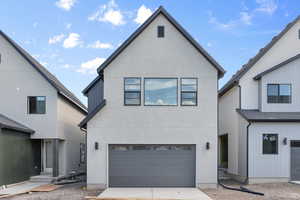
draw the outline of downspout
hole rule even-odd
[[[79,129],[85,133],[85,171],[86,177],[85,184],[87,189],[87,129],[85,129],[81,127],[81,128]]]
[[[249,129],[251,125],[251,123],[252,122],[248,121],[247,130],[247,134],[246,149],[246,155],[247,153],[246,158],[247,158],[246,162],[247,166],[246,170],[247,168],[246,175],[247,173],[246,177],[245,182],[247,185],[249,182]]]

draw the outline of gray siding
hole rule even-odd
[[[0,185],[3,185],[15,183],[23,181],[28,180],[30,176],[35,175],[40,173],[40,140],[31,140],[29,134],[26,134],[15,131],[7,130],[0,129]]]
[[[88,111],[89,113],[95,109],[103,100],[103,87],[104,83],[102,79],[100,79],[88,92]]]

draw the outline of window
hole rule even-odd
[[[158,38],[163,38],[164,36],[164,26],[158,26],[157,29],[157,34]]]
[[[177,101],[178,96],[177,92],[178,88],[177,78],[145,78],[144,81],[144,105],[159,106],[176,106],[178,99]]]
[[[263,134],[263,154],[278,154],[278,134]]]
[[[267,87],[267,102],[270,103],[291,103],[291,85],[289,84],[268,84]]]
[[[80,163],[83,163],[81,164],[85,163],[86,147],[84,143],[80,143]]]
[[[124,81],[124,105],[130,106],[128,105],[139,106],[141,103],[141,79],[139,78],[125,78]]]
[[[31,114],[45,114],[46,112],[46,97],[44,96],[32,96],[28,97],[28,113]]]
[[[182,78],[181,81],[181,105],[184,106],[196,106],[197,104],[197,78]]]

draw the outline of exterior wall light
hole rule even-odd
[[[210,143],[208,141],[206,144],[206,150],[209,150],[210,148]]]
[[[95,150],[98,150],[99,148],[99,143],[97,142],[95,142]]]
[[[286,145],[287,145],[287,140],[286,136],[283,140],[283,144]]]

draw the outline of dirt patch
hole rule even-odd
[[[300,198],[300,185],[298,185],[287,183],[278,183],[274,184],[257,184],[244,186],[247,188],[254,191],[261,192],[265,194],[265,196],[261,196],[235,191],[225,189],[220,186],[216,189],[207,189],[201,190],[204,192],[214,200],[299,200]],[[234,184],[230,186],[238,187],[238,185]]]
[[[96,190],[88,190],[88,191],[84,189],[84,184],[80,183],[76,183],[78,184],[74,184],[66,185],[58,189],[51,192],[33,192],[29,194],[20,195],[4,199],[7,200],[80,200],[84,199],[85,196],[95,196],[99,195],[102,191]]]

